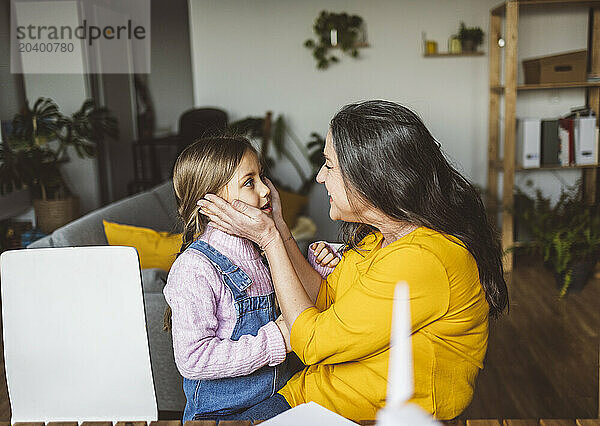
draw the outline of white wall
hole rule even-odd
[[[426,58],[422,57],[421,32],[425,30],[428,39],[437,40],[441,50],[446,50],[448,36],[456,32],[461,20],[469,26],[479,25],[488,34],[490,8],[497,5],[498,0],[420,0],[384,1],[332,0],[325,3],[314,0],[298,2],[263,0],[248,2],[233,0],[189,0],[195,106],[215,105],[224,108],[233,120],[250,115],[262,115],[267,109],[284,115],[296,134],[305,141],[313,130],[325,135],[330,119],[342,105],[358,100],[381,98],[396,101],[416,110],[457,167],[476,183],[485,185],[487,166],[488,77],[488,57]],[[362,58],[358,60],[343,56],[340,63],[324,71],[317,70],[310,51],[302,43],[313,35],[312,26],[321,9],[359,14],[365,19],[371,48],[360,50]],[[555,24],[563,19],[562,14],[549,22],[543,17],[522,18],[523,27],[531,20],[534,27],[521,30],[522,53],[527,57],[585,46],[585,25],[580,25],[582,13],[574,13],[565,24]],[[333,240],[337,234],[336,227],[327,216],[328,204],[323,187],[313,189],[309,213],[318,224],[320,236]],[[580,103],[581,92],[559,94],[567,106],[553,106],[559,114]],[[540,103],[549,103],[548,93],[528,95],[540,97]],[[289,166],[283,171],[290,174],[290,182],[298,184]],[[529,113],[519,104],[518,114]],[[488,50],[486,37],[482,50]]]

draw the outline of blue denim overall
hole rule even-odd
[[[248,375],[210,380],[191,380],[183,377],[183,387],[187,401],[182,421],[209,419],[242,411],[270,397],[282,387],[300,367],[293,359],[293,354],[282,363],[273,367],[267,365]],[[226,286],[232,293],[237,314],[237,321],[230,338],[235,341],[243,335],[250,334],[256,336],[260,328],[268,322],[275,320],[278,314],[275,302],[275,292],[263,296],[249,297],[245,291],[253,282],[246,273],[213,247],[201,240],[196,240],[189,248],[202,252],[220,273]]]

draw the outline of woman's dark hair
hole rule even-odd
[[[498,316],[508,305],[507,289],[503,274],[502,250],[498,234],[488,218],[479,195],[471,183],[449,164],[442,152],[438,143],[418,116],[407,108],[389,101],[375,100],[346,105],[334,116],[330,124],[333,146],[337,156],[343,178],[350,190],[390,217],[456,237],[474,257],[478,267],[480,281],[484,289],[492,317]],[[364,224],[344,222],[341,228],[342,238],[349,249],[357,249],[360,242],[367,235],[375,232],[377,228]]]

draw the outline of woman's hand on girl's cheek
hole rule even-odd
[[[276,240],[279,234],[271,217],[258,208],[250,206],[240,200],[236,200],[231,204],[216,195],[211,194],[207,194],[204,199],[198,201],[201,213],[209,217],[211,226],[230,234],[235,235],[249,239],[257,243],[264,251],[269,244]]]

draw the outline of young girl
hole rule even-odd
[[[274,291],[269,271],[254,243],[248,240],[227,234],[207,225],[208,219],[198,211],[197,201],[209,193],[217,194],[229,202],[237,199],[271,214],[272,210],[269,188],[264,182],[256,151],[246,138],[211,138],[201,140],[186,148],[176,161],[173,179],[179,214],[184,226],[182,250],[169,272],[167,283],[163,291],[169,307],[165,315],[165,327],[172,329],[173,345],[176,364],[183,377],[183,387],[187,400],[183,420],[231,418],[231,414],[239,413],[276,393],[302,365],[294,354],[286,355],[290,350],[284,336],[289,336],[285,323],[278,316]],[[318,258],[322,265],[335,266],[338,257],[329,254],[332,249],[322,244],[313,248],[312,258]],[[319,273],[326,275],[332,268],[316,268]]]

